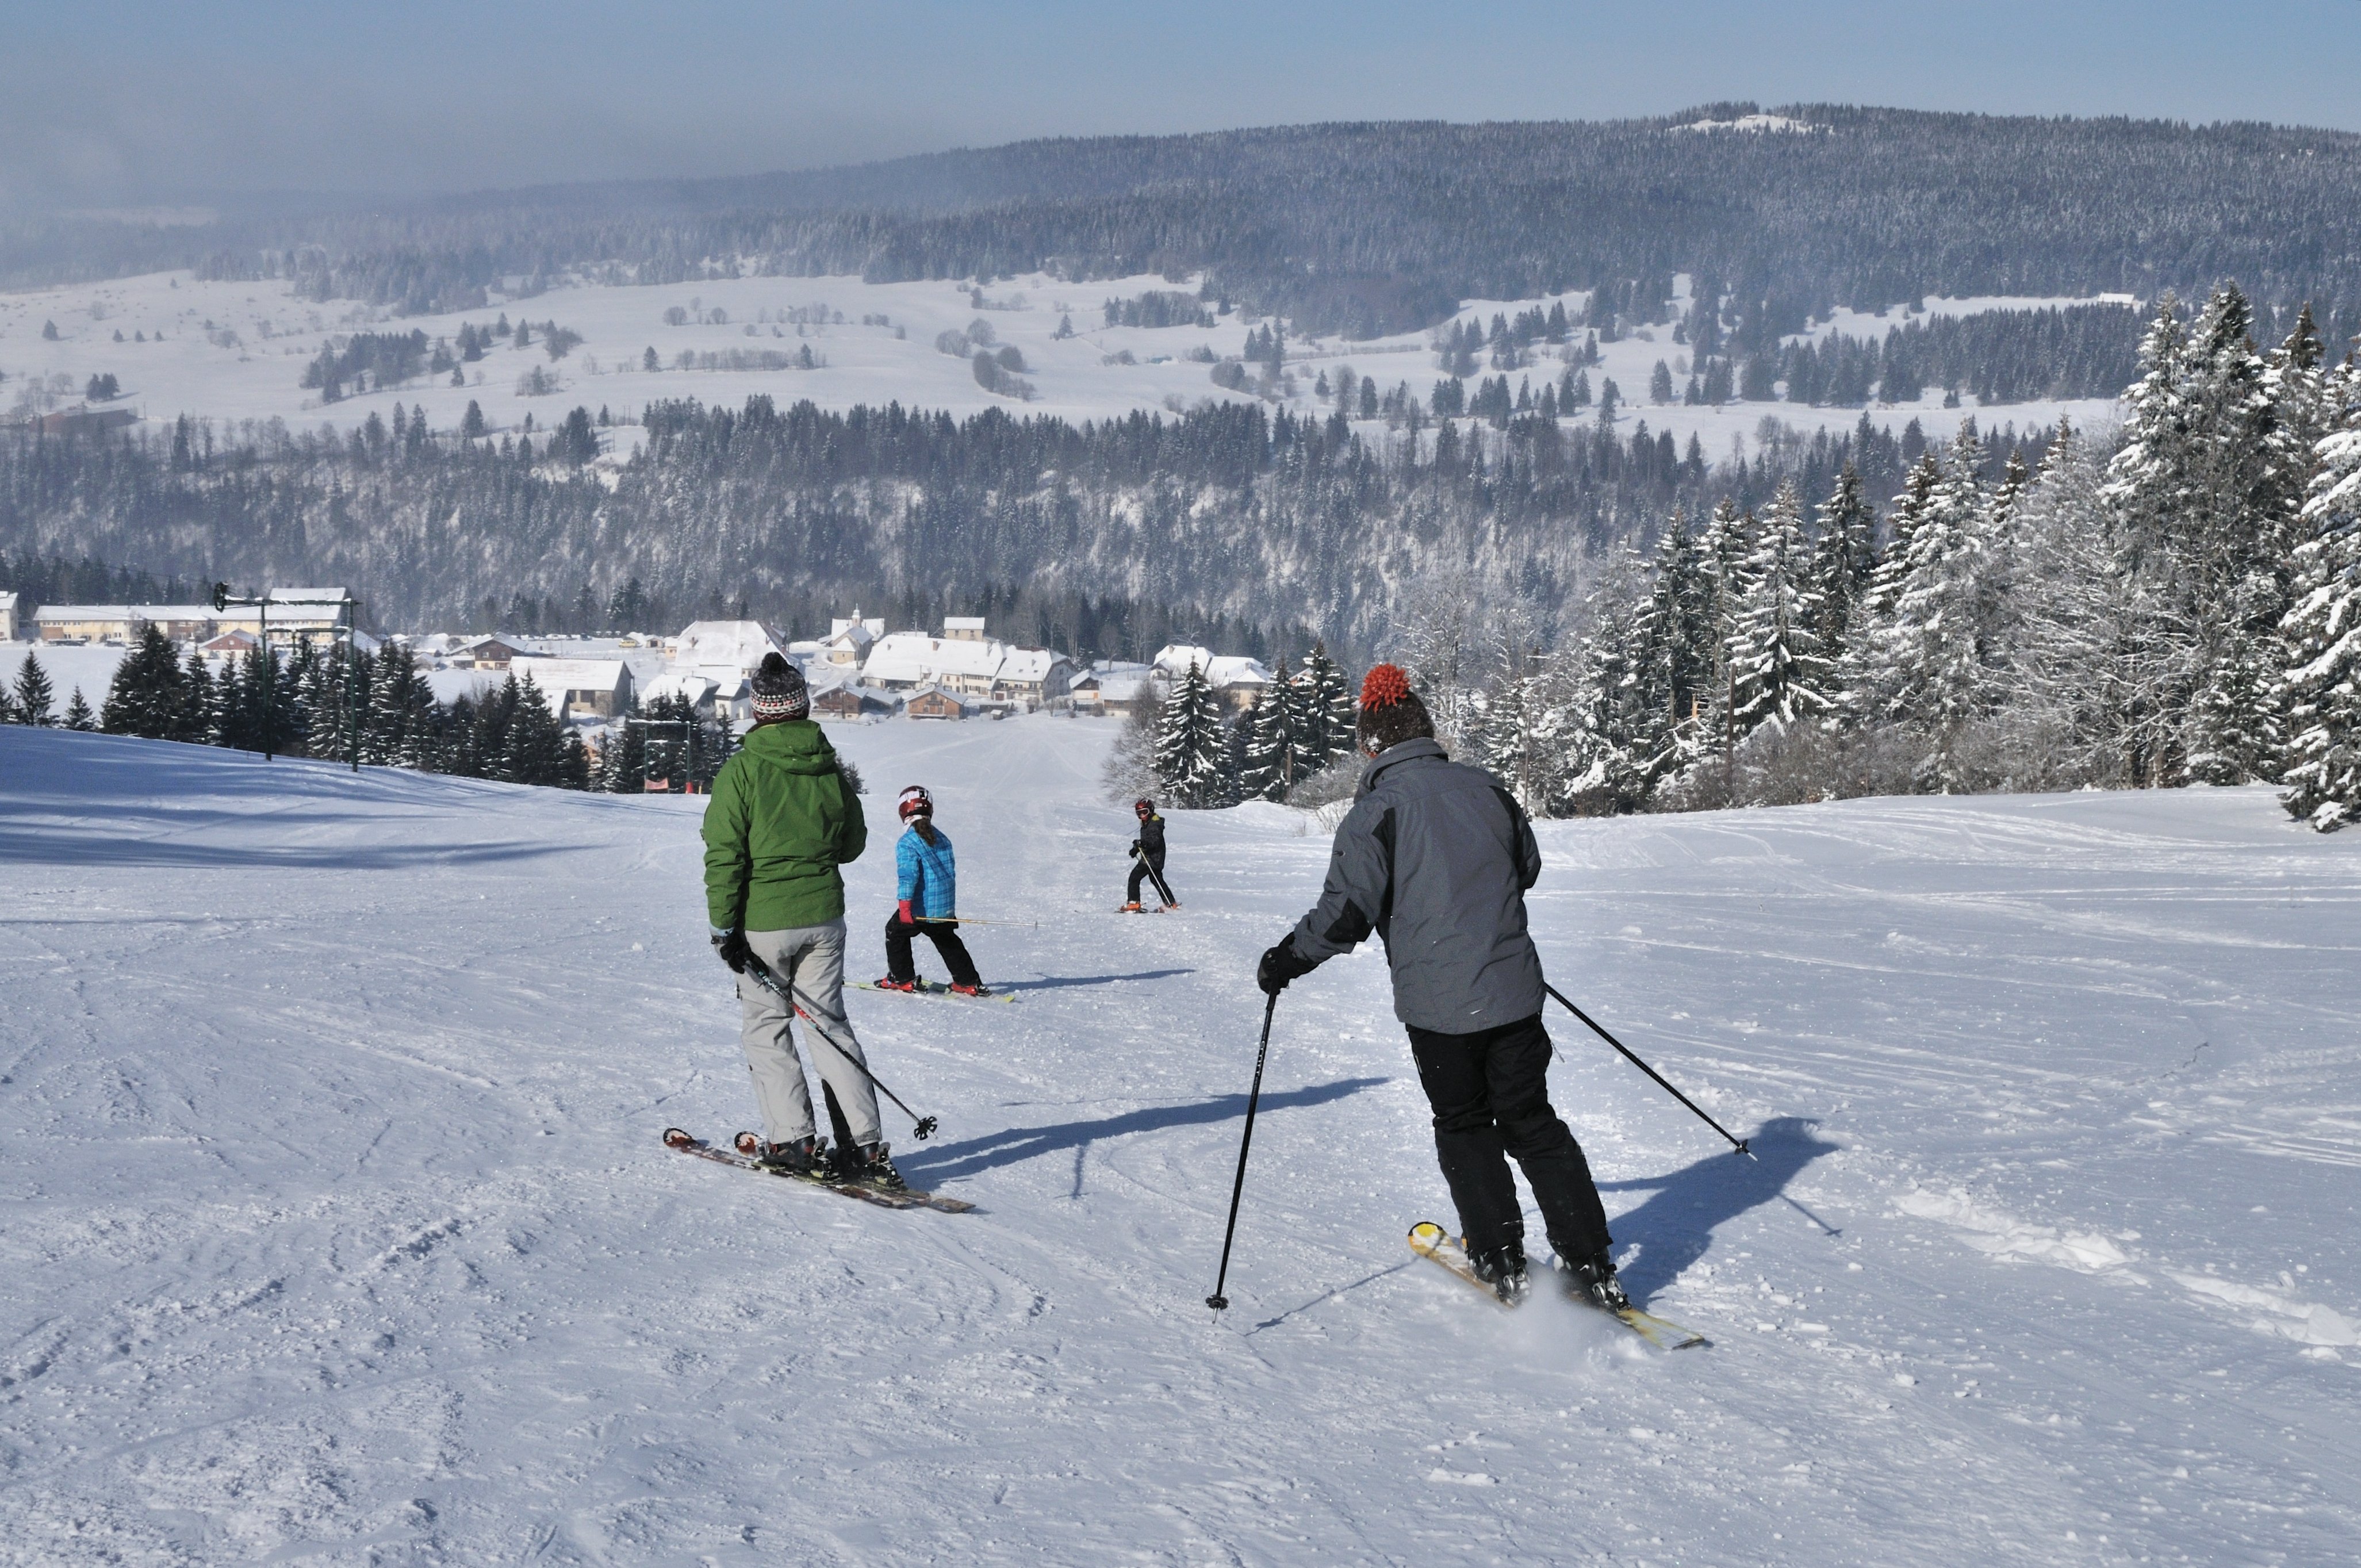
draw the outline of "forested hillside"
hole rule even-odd
[[[1041,268],[1078,280],[1153,269],[1208,272],[1217,296],[1354,336],[1428,324],[1467,297],[1507,299],[1631,283],[1662,300],[1675,271],[1712,280],[1767,331],[1792,331],[1835,304],[1872,310],[1924,296],[2196,292],[2234,275],[2257,300],[2328,309],[2361,295],[2361,137],[2257,125],[1996,117],[1828,105],[1786,107],[1784,131],[1729,128],[1754,105],[1723,104],[1650,120],[1505,124],[1344,123],[1156,137],[1059,138],[763,178],[546,188],[336,212],[232,214],[214,225],[167,230],[56,217],[0,235],[0,282],[17,284],[195,263],[214,276],[291,275],[317,298],[354,298],[414,312],[476,308],[493,287],[513,292],[571,273],[657,282],[744,269],[788,275],[857,271],[873,280],[984,277]]]
[[[0,432],[0,546],[27,592],[83,557],[198,579],[349,582],[387,626],[638,624],[598,618],[628,587],[674,616],[736,607],[795,626],[851,603],[1010,610],[1060,596],[1068,609],[1039,632],[1081,653],[1137,654],[1142,636],[1081,623],[1082,600],[1170,607],[1138,618],[1138,633],[1173,623],[1263,629],[1280,644],[1324,637],[1356,647],[1381,634],[1404,587],[1442,572],[1474,576],[1552,620],[1605,545],[1728,498],[1755,507],[1786,477],[1818,496],[1848,462],[1888,494],[1925,447],[1913,424],[1897,436],[1864,417],[1849,436],[1797,438],[1772,421],[1753,457],[1712,461],[1693,438],[1685,448],[1640,420],[1571,422],[1537,411],[1423,426],[1413,412],[1397,433],[1237,403],[1083,424],[989,411],[962,421],[893,407],[839,413],[756,398],[737,411],[678,401],[648,411],[645,445],[619,470],[586,466],[598,444],[586,411],[540,437],[467,438],[397,412],[342,438],[268,425],[220,431],[184,419],[169,439],[75,438]]]

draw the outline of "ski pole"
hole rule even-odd
[[[1218,1312],[1226,1310],[1229,1304],[1224,1290],[1242,1193],[1244,1178],[1278,993],[1274,992],[1268,999],[1239,1154],[1215,1292],[1205,1299],[1208,1307]]]
[[[914,1120],[914,1138],[923,1143],[937,1130],[938,1121],[933,1116],[919,1117],[856,1056],[843,1047],[819,1022],[816,1014],[823,1011],[796,987],[783,986],[761,959],[749,954],[749,968],[758,982],[790,1005],[841,1058],[860,1070],[874,1087]]]
[[[1167,906],[1177,905],[1177,902],[1153,861],[1148,859],[1142,850],[1133,849],[1132,855],[1140,861],[1147,872],[1150,881],[1154,883]]]
[[[931,924],[972,925],[989,927],[1022,927],[1038,929],[1038,921],[1022,923],[1005,920],[991,920],[965,917],[937,917],[920,916],[915,918],[914,924],[922,926]]]
[[[1659,1085],[1733,1145],[1734,1152],[1752,1157],[1747,1141],[1735,1137],[1643,1060],[1619,1041],[1606,1029],[1554,987],[1544,981],[1545,991],[1611,1047],[1649,1076]]]

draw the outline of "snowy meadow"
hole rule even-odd
[[[1568,1308],[1501,1313],[1404,1249],[1412,1221],[1452,1218],[1377,953],[1334,962],[1280,999],[1224,1318],[1202,1305],[1212,1285],[1260,1013],[1252,961],[1312,899],[1327,847],[1301,813],[1265,804],[1172,817],[1174,916],[1117,918],[1128,816],[1096,798],[1113,722],[1036,718],[831,729],[870,781],[873,847],[849,872],[852,953],[881,968],[894,790],[924,782],[961,856],[972,948],[1009,1006],[852,993],[851,1012],[879,1073],[942,1132],[895,1149],[912,1180],[977,1203],[974,1214],[895,1213],[666,1153],[666,1124],[718,1139],[752,1120],[728,981],[703,933],[695,799],[588,795],[17,727],[0,728],[0,1562],[781,1562],[2345,1563],[2361,1530],[2361,1277],[2347,1246],[2361,1203],[2361,1051],[2351,1026],[2361,840],[2311,833],[2260,787],[1908,799],[1539,825],[1547,867],[1532,908],[1551,977],[1754,1147],[1744,1160],[1566,1018],[1553,1095],[1591,1153],[1633,1294],[1714,1343],[1665,1355]]]

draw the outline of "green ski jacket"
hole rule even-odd
[[[839,770],[833,748],[812,720],[786,720],[755,727],[714,780],[702,827],[709,917],[714,929],[776,930],[821,925],[843,916],[845,894],[839,865],[856,860],[865,848],[867,830],[862,805]]]

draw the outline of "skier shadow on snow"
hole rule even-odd
[[[895,1162],[914,1185],[933,1189],[946,1181],[1060,1151],[1080,1148],[1101,1139],[1244,1118],[1248,1096],[1230,1094],[1194,1103],[1148,1108],[1101,1119],[1031,1127],[1019,1127],[951,1145],[897,1155]],[[1260,1113],[1326,1103],[1391,1080],[1382,1078],[1356,1078],[1262,1095]]]
[[[1756,1207],[1784,1198],[1787,1186],[1812,1161],[1840,1147],[1815,1136],[1816,1121],[1799,1117],[1780,1117],[1766,1121],[1747,1139],[1753,1159],[1718,1151],[1664,1177],[1597,1183],[1601,1191],[1653,1190],[1653,1197],[1610,1223],[1619,1246],[1638,1244],[1639,1255],[1619,1269],[1619,1277],[1635,1301],[1643,1301],[1666,1287],[1710,1250],[1717,1227]],[[1829,1235],[1837,1234],[1805,1209],[1806,1215]]]
[[[1195,969],[1180,968],[1128,973],[1067,977],[1045,976],[1035,979],[1005,982],[999,989],[1018,992],[1048,989],[1148,981],[1194,974]]]

